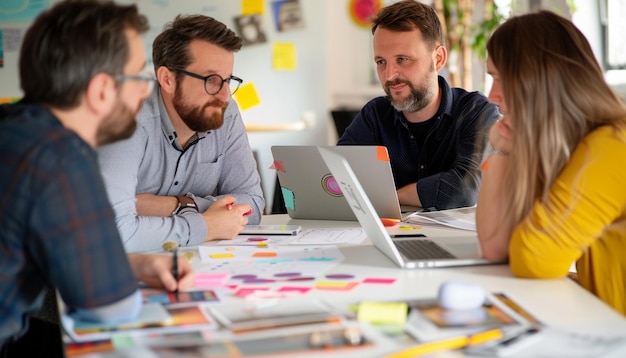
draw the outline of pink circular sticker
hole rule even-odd
[[[335,178],[330,174],[326,174],[322,179],[321,183],[323,188],[325,192],[332,196],[336,196],[337,197],[342,196],[342,192],[340,187]]]

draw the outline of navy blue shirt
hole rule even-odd
[[[428,120],[433,122],[425,135],[423,143],[419,143],[411,132],[408,122],[402,113],[394,109],[387,97],[377,97],[366,104],[345,131],[337,145],[382,145],[387,147],[396,188],[400,188],[416,181],[418,196],[424,208],[448,209],[475,205],[480,183],[480,163],[490,127],[499,116],[497,108],[478,92],[468,92],[459,88],[451,88],[443,77],[439,76],[439,85],[442,95],[440,106],[435,116]]]
[[[0,347],[11,337],[15,337],[26,330],[28,317],[41,307],[46,286],[51,285],[57,288],[66,304],[71,307],[92,308],[113,303],[130,295],[137,289],[137,281],[132,272],[119,235],[98,167],[94,149],[76,134],[66,128],[44,107],[32,104],[20,103],[0,106],[0,204]]]

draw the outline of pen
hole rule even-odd
[[[468,336],[463,336],[450,338],[438,341],[423,343],[405,350],[388,355],[386,358],[406,358],[415,357],[436,352],[461,348],[471,345],[478,345],[490,341],[499,339],[503,337],[503,332],[499,329],[493,329]]]
[[[233,209],[235,203],[233,201],[232,203],[228,203],[226,206],[227,210],[229,210],[229,211]],[[243,216],[247,216],[252,214],[253,210],[251,209],[248,210],[248,211],[243,214]]]
[[[179,279],[178,260],[178,249],[176,246],[173,251],[173,263],[172,270],[173,276],[176,281],[177,285],[175,292],[174,291],[175,295],[176,301],[178,301],[178,283]]]

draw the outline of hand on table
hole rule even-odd
[[[252,208],[247,204],[243,204],[235,205],[235,198],[231,196],[227,196],[215,201],[203,214],[208,230],[208,234],[206,241],[221,239],[233,239],[240,233],[248,222],[247,216],[251,213]]]
[[[172,272],[173,264],[173,257],[170,255],[144,254],[128,254],[128,258],[133,272],[138,280],[153,288],[163,288],[169,291],[182,290],[192,287],[194,283],[195,277],[194,273],[187,259],[178,256],[178,264],[179,280],[177,284]]]

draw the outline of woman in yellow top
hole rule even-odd
[[[551,12],[543,11],[511,18],[495,31],[487,45],[488,55],[487,70],[494,80],[489,99],[500,107],[503,117],[490,129],[489,140],[492,148],[483,166],[484,171],[477,207],[477,229],[484,257],[493,261],[508,258],[513,274],[520,277],[549,279],[565,277],[575,261],[580,284],[622,314],[626,316],[626,106],[605,82],[602,71],[584,35],[569,21]]]

